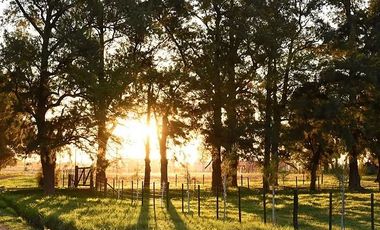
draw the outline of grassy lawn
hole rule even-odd
[[[18,216],[16,212],[11,208],[2,200],[0,200],[0,225],[12,230],[32,230],[33,228],[28,225],[22,218]]]
[[[86,190],[59,189],[56,195],[48,197],[43,196],[42,191],[36,188],[18,189],[11,189],[0,196],[0,208],[2,215],[0,220],[16,224],[25,225],[19,216],[28,220],[29,224],[36,228],[65,229],[192,229],[200,230],[205,229],[292,229],[293,190],[289,188],[281,188],[275,196],[276,203],[275,210],[275,225],[272,225],[272,195],[267,193],[267,224],[263,225],[262,193],[257,189],[241,188],[242,224],[238,220],[238,198],[236,189],[230,189],[227,195],[226,208],[227,218],[223,218],[223,201],[220,194],[219,210],[219,220],[216,219],[215,197],[207,187],[201,190],[201,217],[198,217],[197,206],[197,194],[191,185],[190,196],[190,213],[187,212],[187,201],[185,197],[185,204],[184,213],[182,213],[180,183],[176,186],[172,183],[170,193],[170,204],[168,210],[165,205],[166,200],[161,201],[157,191],[155,203],[156,210],[154,213],[152,197],[145,198],[142,206],[140,193],[139,200],[132,203],[131,197],[127,194],[125,199],[117,199],[110,197],[105,197],[99,193],[92,193]],[[325,176],[325,184],[320,192],[312,194],[298,182],[300,188],[299,193],[299,229],[328,229],[329,191],[333,191],[333,229],[340,228],[341,195],[339,190],[330,190],[334,182],[334,178]],[[371,190],[367,190],[361,193],[346,193],[346,216],[345,221],[346,229],[370,229],[370,191],[377,191],[376,185],[372,183],[373,177],[364,178],[363,183],[370,185]],[[6,178],[5,181],[12,187],[23,187],[23,182],[27,185],[35,185],[35,177],[19,177],[15,178]],[[375,192],[375,226],[380,228],[380,193]],[[292,186],[296,183],[291,179],[285,182],[285,186]],[[130,188],[129,183],[125,183],[124,191],[129,192]],[[13,226],[9,229],[28,229],[26,228]],[[252,183],[255,187],[260,185]]]

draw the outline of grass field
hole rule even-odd
[[[267,220],[268,224],[264,225],[263,220],[262,195],[259,189],[241,188],[242,224],[238,220],[238,198],[236,189],[230,189],[227,195],[226,206],[227,219],[223,219],[223,202],[221,198],[219,204],[220,212],[218,221],[216,216],[215,196],[207,189],[201,189],[201,216],[198,218],[196,191],[190,189],[190,213],[187,212],[187,202],[185,198],[185,213],[181,209],[181,192],[180,187],[171,186],[169,209],[165,206],[166,201],[156,197],[155,204],[156,209],[154,213],[152,197],[145,196],[144,202],[141,206],[141,197],[132,203],[130,196],[123,199],[116,199],[112,197],[105,197],[99,193],[93,193],[83,190],[58,189],[56,196],[44,197],[41,190],[32,187],[36,185],[34,176],[20,175],[0,179],[0,186],[15,188],[1,194],[0,201],[1,218],[0,223],[8,225],[9,229],[26,229],[25,221],[21,220],[20,216],[29,222],[29,225],[37,229],[45,227],[52,229],[186,229],[285,229],[292,229],[293,189],[280,189],[275,197],[276,204],[275,209],[275,225],[270,224],[272,220],[272,195],[267,193]],[[299,229],[328,229],[329,187],[322,187],[321,192],[311,194],[305,189],[299,189]],[[346,193],[346,214],[345,219],[346,229],[370,229],[370,192],[375,192],[375,185],[371,183],[373,177],[365,177],[363,183],[374,186],[372,190],[367,190],[361,193]],[[333,190],[333,229],[340,229],[340,219],[341,195],[338,190]],[[375,197],[375,226],[380,227],[380,193],[376,192]],[[333,177],[325,176],[325,184],[334,184]],[[288,181],[287,186],[291,186],[292,182]],[[3,215],[5,209],[7,214]],[[26,186],[26,189],[19,189]],[[125,191],[129,190],[128,186]]]

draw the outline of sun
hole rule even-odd
[[[137,159],[145,159],[145,143],[148,135],[150,139],[150,156],[151,160],[160,160],[158,133],[157,126],[155,119],[152,119],[149,126],[146,124],[145,119],[119,119],[118,124],[112,133],[122,141],[117,148],[118,154],[124,158]],[[182,145],[178,146],[169,146],[167,153],[168,159],[174,159],[174,154],[177,161],[193,164],[199,160],[198,154],[201,143],[200,138],[192,138]],[[112,150],[108,148],[109,152]],[[106,155],[112,155],[111,153]]]

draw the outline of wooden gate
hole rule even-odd
[[[93,167],[81,167],[75,166],[74,175],[69,173],[68,182],[69,187],[73,187],[78,188],[79,186],[84,187],[90,187],[90,189],[93,189],[94,188],[94,184],[93,177],[94,171]]]

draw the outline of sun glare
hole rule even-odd
[[[119,120],[118,124],[113,133],[116,137],[120,138],[120,145],[115,147],[118,154],[124,158],[137,159],[145,159],[145,143],[148,135],[150,139],[150,156],[152,160],[158,160],[160,159],[158,135],[157,125],[154,119],[151,120],[151,124],[148,126],[145,122],[145,120],[126,119],[124,120]],[[202,142],[196,138],[190,140],[183,145],[179,146],[168,146],[167,155],[169,160],[174,158],[180,163],[188,163],[193,164],[198,161],[198,149]],[[110,147],[108,152],[112,151]]]

